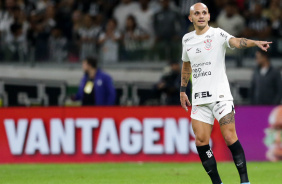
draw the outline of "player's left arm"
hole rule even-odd
[[[252,47],[256,47],[256,46],[260,48],[264,51],[267,52],[267,50],[270,46],[268,45],[272,43],[273,42],[263,41],[259,41],[243,38],[237,38],[233,37],[229,39],[229,43],[231,47],[241,49]]]

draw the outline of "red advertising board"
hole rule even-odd
[[[182,162],[199,161],[195,145],[195,140],[193,131],[191,126],[190,109],[188,113],[180,107],[95,107],[83,108],[61,107],[51,107],[49,108],[4,108],[0,110],[0,163],[44,163],[51,162],[55,163],[72,162],[134,162],[138,161],[147,162]],[[231,156],[221,135],[218,123],[215,123],[211,139],[211,143],[214,154],[218,161],[224,161],[231,160]]]

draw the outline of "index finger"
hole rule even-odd
[[[189,100],[188,99],[187,97],[186,102],[188,106],[191,106],[191,104]]]
[[[185,111],[188,111],[188,109],[185,102],[183,104],[181,101],[181,105],[184,110],[185,108]]]
[[[265,41],[262,43],[266,44],[270,44],[274,42],[271,42]]]

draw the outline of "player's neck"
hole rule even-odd
[[[210,26],[208,24],[206,27],[202,29],[198,27],[195,27],[196,33],[197,35],[201,35],[205,33],[209,30]]]

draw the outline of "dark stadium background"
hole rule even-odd
[[[103,60],[103,45],[98,44],[99,37],[104,31],[108,20],[118,17],[120,13],[114,13],[120,2],[116,0],[100,0],[95,1],[87,0],[76,1],[72,0],[37,1],[29,0],[2,0],[0,6],[0,30],[1,34],[0,41],[0,60],[1,66],[0,70],[1,82],[0,94],[2,101],[2,106],[32,106],[75,105],[68,98],[75,93],[82,75],[81,66],[81,60],[87,55],[95,55],[99,58],[99,64],[103,70],[109,73],[113,78],[117,92],[116,105],[165,105],[165,96],[156,95],[152,93],[154,86],[168,69],[168,61],[173,60],[181,62],[181,38],[188,31],[192,30],[192,24],[186,19],[190,6],[199,1],[195,0],[188,1],[184,0],[171,0],[169,4],[171,9],[178,12],[176,22],[180,24],[172,31],[176,38],[171,40],[155,41],[160,39],[153,27],[154,23],[153,17],[151,23],[151,28],[146,25],[145,29],[149,29],[149,33],[150,40],[144,40],[151,46],[145,47],[136,44],[130,51],[122,39],[116,43],[118,55],[114,61]],[[223,25],[223,29],[228,26],[221,18],[222,10],[228,10],[226,3],[231,3],[233,8],[237,7],[235,15],[239,17],[238,25],[243,25],[235,31],[237,38],[241,36],[254,39],[273,41],[269,53],[272,63],[277,69],[281,69],[281,14],[281,9],[274,5],[280,2],[276,0],[270,1],[263,0],[257,1],[253,0],[247,1],[210,0],[202,1],[208,5],[211,15],[211,26]],[[235,104],[240,105],[250,104],[250,98],[249,93],[251,77],[255,66],[255,48],[233,52],[227,51],[226,63],[228,75]],[[83,45],[82,36],[87,21],[91,21],[89,31],[94,33],[90,37],[94,40],[89,52]],[[161,2],[157,0],[150,0],[149,5],[152,17],[161,9]],[[251,16],[255,9],[261,9],[262,19],[255,24],[250,25]],[[18,43],[13,43],[10,38],[12,26],[21,29]],[[255,38],[247,28],[254,27],[262,31]],[[128,14],[133,14],[140,1],[133,1],[135,4]],[[60,38],[54,41],[54,29],[60,31]],[[28,100],[20,100],[19,93],[25,94]],[[170,52],[170,45],[176,46],[172,54],[162,55]],[[157,46],[165,43],[166,47],[160,47],[161,54],[158,53]],[[37,92],[43,84],[43,95]],[[42,100],[45,93],[49,97],[47,101]],[[124,27],[117,30],[122,36]],[[143,26],[137,25],[144,33]],[[19,45],[14,51],[13,44]]]

